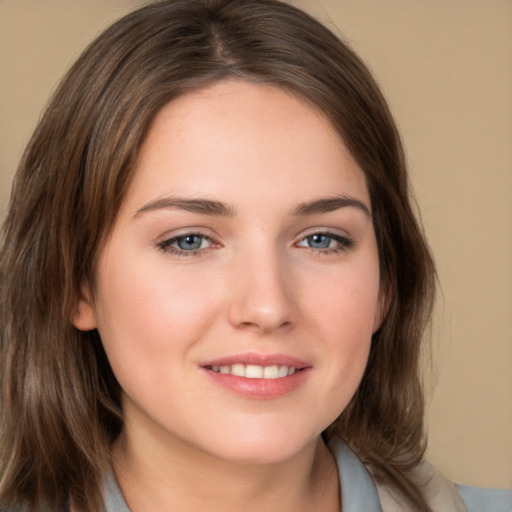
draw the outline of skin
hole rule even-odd
[[[165,106],[154,119],[139,155],[134,178],[128,190],[112,232],[99,260],[97,286],[93,298],[85,282],[74,325],[82,330],[98,328],[115,375],[122,386],[125,427],[113,453],[114,470],[131,511],[194,510],[338,511],[340,507],[340,492],[335,462],[318,435],[339,415],[354,394],[366,366],[371,339],[381,320],[378,250],[370,214],[370,201],[364,175],[326,118],[309,104],[278,88],[230,80],[185,95]],[[261,355],[282,354],[308,362],[307,376],[300,385],[278,398],[253,399],[216,384],[203,366],[208,360],[247,353]],[[221,202],[225,211],[196,211],[185,201],[205,200]],[[320,199],[342,197],[344,201],[317,203]],[[192,252],[186,242],[193,241],[200,248]]]

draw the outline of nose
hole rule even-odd
[[[260,251],[239,259],[231,270],[232,293],[229,308],[229,320],[234,327],[266,334],[279,330],[285,330],[289,328],[296,322],[297,312],[293,291],[293,280],[284,258],[279,255],[278,251],[267,251],[266,255]]]

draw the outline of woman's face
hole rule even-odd
[[[325,117],[308,104],[275,87],[230,80],[185,95],[169,103],[157,114],[140,152],[134,176],[112,232],[99,260],[97,289],[92,302],[85,286],[75,324],[80,329],[98,328],[111,366],[122,388],[127,435],[155,446],[176,446],[231,461],[274,462],[290,457],[317,440],[318,435],[341,413],[353,395],[364,373],[372,335],[380,321],[378,254],[365,177]]]

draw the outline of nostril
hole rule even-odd
[[[239,279],[234,287],[234,294],[229,298],[228,313],[230,323],[236,328],[267,333],[271,332],[277,329],[289,328],[295,321],[297,310],[293,296],[275,272],[270,275],[267,271],[264,275],[258,274],[250,279]],[[265,282],[254,282],[256,280],[265,278]]]
[[[278,322],[270,322],[268,321],[250,322],[247,321],[241,322],[236,326],[240,329],[259,331],[263,333],[268,333],[273,332],[277,330],[288,329],[293,323],[289,321]]]

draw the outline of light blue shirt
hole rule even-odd
[[[342,494],[342,512],[382,512],[377,489],[366,467],[355,453],[350,449],[346,443],[340,440],[331,447],[337,462]],[[512,491],[488,489],[456,485],[468,512],[512,512]],[[107,476],[105,490],[106,512],[130,512],[125,502],[112,472]],[[448,510],[442,510],[434,512],[453,512]]]

